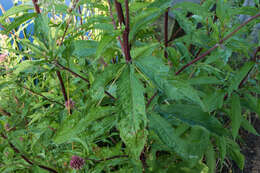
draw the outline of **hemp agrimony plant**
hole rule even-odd
[[[0,70],[0,150],[2,154],[0,158],[0,172],[121,172],[143,172],[210,173],[221,172],[222,168],[233,160],[241,170],[244,166],[244,159],[238,144],[240,140],[239,129],[243,128],[251,133],[258,135],[249,120],[252,115],[260,113],[259,101],[257,97],[259,93],[259,70],[258,63],[260,43],[252,42],[249,36],[254,26],[260,20],[259,3],[252,7],[240,7],[238,2],[220,0],[216,1],[207,0],[200,3],[186,2],[174,3],[170,0],[139,1],[135,0],[102,0],[98,1],[86,0],[74,0],[69,7],[59,1],[49,1],[49,6],[44,5],[44,1],[32,0],[11,8],[0,17],[1,34],[8,38],[1,48],[1,53]],[[249,18],[241,23],[237,18],[238,15],[249,15]],[[27,32],[28,21],[33,23],[33,33]],[[12,16],[13,22],[8,22]]]

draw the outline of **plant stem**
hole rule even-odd
[[[165,48],[164,55],[167,60],[168,58],[168,54],[166,48],[167,50],[168,44],[168,18],[169,8],[168,8],[165,13],[164,24],[164,44]]]
[[[157,96],[158,92],[159,91],[156,91],[153,96],[149,99],[146,105],[146,107],[147,109],[150,105],[153,99]]]
[[[35,10],[39,15],[41,12],[38,4],[38,0],[32,0],[32,1],[34,5]]]
[[[119,155],[111,157],[98,160],[87,158],[84,159],[89,160],[90,160],[97,163],[100,162],[114,159],[118,158],[122,158],[123,157],[127,158],[130,156],[126,155]]]
[[[58,62],[56,62],[56,65],[60,67],[60,68],[69,72],[75,76],[80,78],[86,82],[89,83],[89,80],[75,72],[68,68],[62,65]]]
[[[56,73],[58,77],[60,84],[63,95],[65,102],[68,100],[66,91],[64,83],[61,75],[60,71],[56,71]]]
[[[123,33],[123,39],[124,43],[125,53],[126,62],[131,62],[132,58],[131,60],[130,49],[129,40],[130,24],[130,20],[129,9],[129,5],[128,0],[125,0],[125,4],[126,20],[126,25],[125,29]]]
[[[208,55],[214,50],[220,46],[220,44],[221,44],[231,37],[243,27],[253,20],[259,17],[260,15],[260,13],[256,14],[258,15],[253,16],[246,21],[244,23],[240,25],[233,31],[221,40],[211,48],[205,52],[201,55],[196,58],[187,64],[183,66],[180,70],[176,72],[176,75],[178,75],[185,69],[196,62],[204,58]]]
[[[39,93],[37,93],[34,91],[24,86],[21,86],[21,87],[30,92],[41,97],[42,97],[47,100],[53,103],[55,103],[63,107],[64,107],[64,105],[54,100],[52,100],[45,96]]]
[[[112,20],[112,24],[113,24],[115,31],[117,28],[116,23],[114,19],[112,9],[111,0],[108,0],[109,8],[110,16]],[[123,54],[125,54],[123,44],[120,36],[117,37],[117,38],[121,46],[122,51],[123,49]]]
[[[8,140],[7,136],[5,136],[2,132],[1,135],[0,133],[1,137],[8,141],[9,144],[12,149],[17,153],[22,153],[9,141]],[[49,167],[42,165],[38,164],[40,165],[36,165],[39,167],[53,173],[58,173],[57,171]],[[22,159],[26,161],[27,163],[31,165],[35,165],[30,159],[25,156],[26,155],[21,154]]]

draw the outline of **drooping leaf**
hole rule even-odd
[[[209,167],[209,172],[207,173],[214,173],[216,172],[215,168],[216,170],[216,161],[215,152],[213,147],[212,144],[210,144],[208,149],[206,153],[207,166]]]
[[[97,49],[97,45],[98,45],[96,41],[90,40],[76,40],[72,42],[73,52],[72,54],[77,57],[83,58],[86,57],[93,55],[95,55]]]
[[[39,13],[35,20],[35,34],[40,41],[43,42],[46,47],[49,48],[50,43],[51,39],[49,24],[49,18],[47,16],[40,14]]]
[[[202,128],[195,126],[192,128],[191,133],[189,137],[189,139],[183,139],[175,135],[175,129],[163,118],[160,115],[153,113],[152,114],[148,116],[149,120],[149,128],[155,131],[165,145],[166,145],[180,156],[185,160],[190,162],[192,167],[193,166],[200,160],[208,146],[209,138],[209,133]]]
[[[232,130],[231,130],[233,138],[236,139],[236,138],[238,134],[239,129],[241,125],[242,120],[241,109],[240,100],[239,96],[235,93],[233,93],[231,99],[231,110],[230,114],[231,120],[231,126]]]
[[[109,46],[114,39],[116,37],[106,34],[105,33],[102,38],[98,45],[96,52],[96,57],[99,58],[100,58],[100,57],[102,54]]]
[[[231,83],[228,90],[229,90],[230,94],[233,90],[237,90],[239,86],[240,83],[248,73],[250,70],[254,65],[254,63],[252,62],[248,62],[246,63],[245,63],[241,69],[239,69],[235,76],[232,78]]]
[[[118,83],[118,94],[119,98],[117,103],[120,107],[121,117],[118,126],[120,132],[120,136],[130,151],[134,159],[138,159],[142,151],[146,141],[147,132],[145,128],[147,123],[147,119],[145,109],[144,93],[144,89],[142,85],[138,79],[135,74],[133,65],[130,65],[125,68],[120,77]]]
[[[159,107],[159,113],[163,115],[166,118],[175,118],[182,121],[190,126],[201,126],[213,133],[217,134],[221,136],[226,134],[226,130],[224,128],[218,120],[218,119],[213,116],[212,116],[207,113],[202,111],[198,106],[192,105],[177,104],[173,104],[171,105],[163,105]]]
[[[18,5],[20,6],[15,6],[10,9],[9,10],[5,12],[3,16],[1,16],[0,20],[3,20],[12,15],[19,14],[17,13],[23,12],[34,9],[34,7],[30,5]]]
[[[143,57],[145,58],[140,58],[135,62],[138,67],[145,75],[149,77],[158,88],[165,93],[165,94],[169,99],[178,100],[184,99],[192,101],[197,104],[201,106],[203,110],[207,110],[204,104],[200,98],[196,90],[186,82],[185,81],[175,80],[167,80],[168,75],[169,67],[164,64],[159,58],[153,57]]]
[[[15,29],[23,23],[34,17],[38,16],[37,15],[36,13],[26,13],[14,19],[14,21],[6,27],[5,32],[7,32],[7,33],[14,29]]]

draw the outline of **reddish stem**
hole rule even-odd
[[[184,66],[178,71],[177,70],[176,75],[180,74],[182,71],[191,65],[200,60],[204,58],[214,50],[220,46],[220,44],[221,44],[232,36],[237,32],[243,27],[253,20],[259,17],[260,15],[260,13],[256,14],[258,15],[253,16],[246,21],[242,24],[240,25],[233,31],[221,40],[211,48],[204,53],[193,60]]]
[[[168,54],[166,48],[167,50],[168,44],[168,19],[169,7],[165,13],[164,24],[164,38],[165,38],[164,42],[165,48],[164,55],[167,60],[168,58]]]

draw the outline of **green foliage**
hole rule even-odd
[[[129,26],[126,22],[126,5],[123,0],[118,0],[122,7],[125,24],[119,24],[120,9],[115,7],[115,1],[103,1],[81,0],[72,2],[71,6],[67,6],[61,1],[41,1],[41,14],[29,12],[34,7],[27,2],[12,8],[3,14],[0,19],[4,41],[0,40],[0,150],[0,172],[50,172],[77,172],[69,166],[72,155],[78,155],[86,160],[80,172],[112,172],[125,173],[129,172],[168,173],[218,173],[231,160],[235,161],[239,168],[243,169],[245,159],[238,144],[241,140],[240,131],[241,127],[252,134],[259,135],[250,122],[251,117],[260,113],[260,103],[257,96],[260,92],[259,83],[259,68],[255,60],[258,53],[254,54],[254,50],[260,44],[252,42],[250,35],[259,18],[252,21],[237,31],[232,33],[241,23],[235,16],[244,14],[253,16],[259,13],[258,7],[241,7],[237,1],[209,0],[200,4],[189,2],[180,2],[171,7],[173,0],[159,0],[129,1]],[[27,33],[28,22],[34,23],[34,34]],[[168,29],[164,24],[164,17],[168,9]],[[8,22],[9,17],[14,17],[13,23]],[[21,31],[25,38],[18,38]],[[200,61],[196,61],[199,55],[202,55]],[[224,37],[231,33],[229,40]]]

